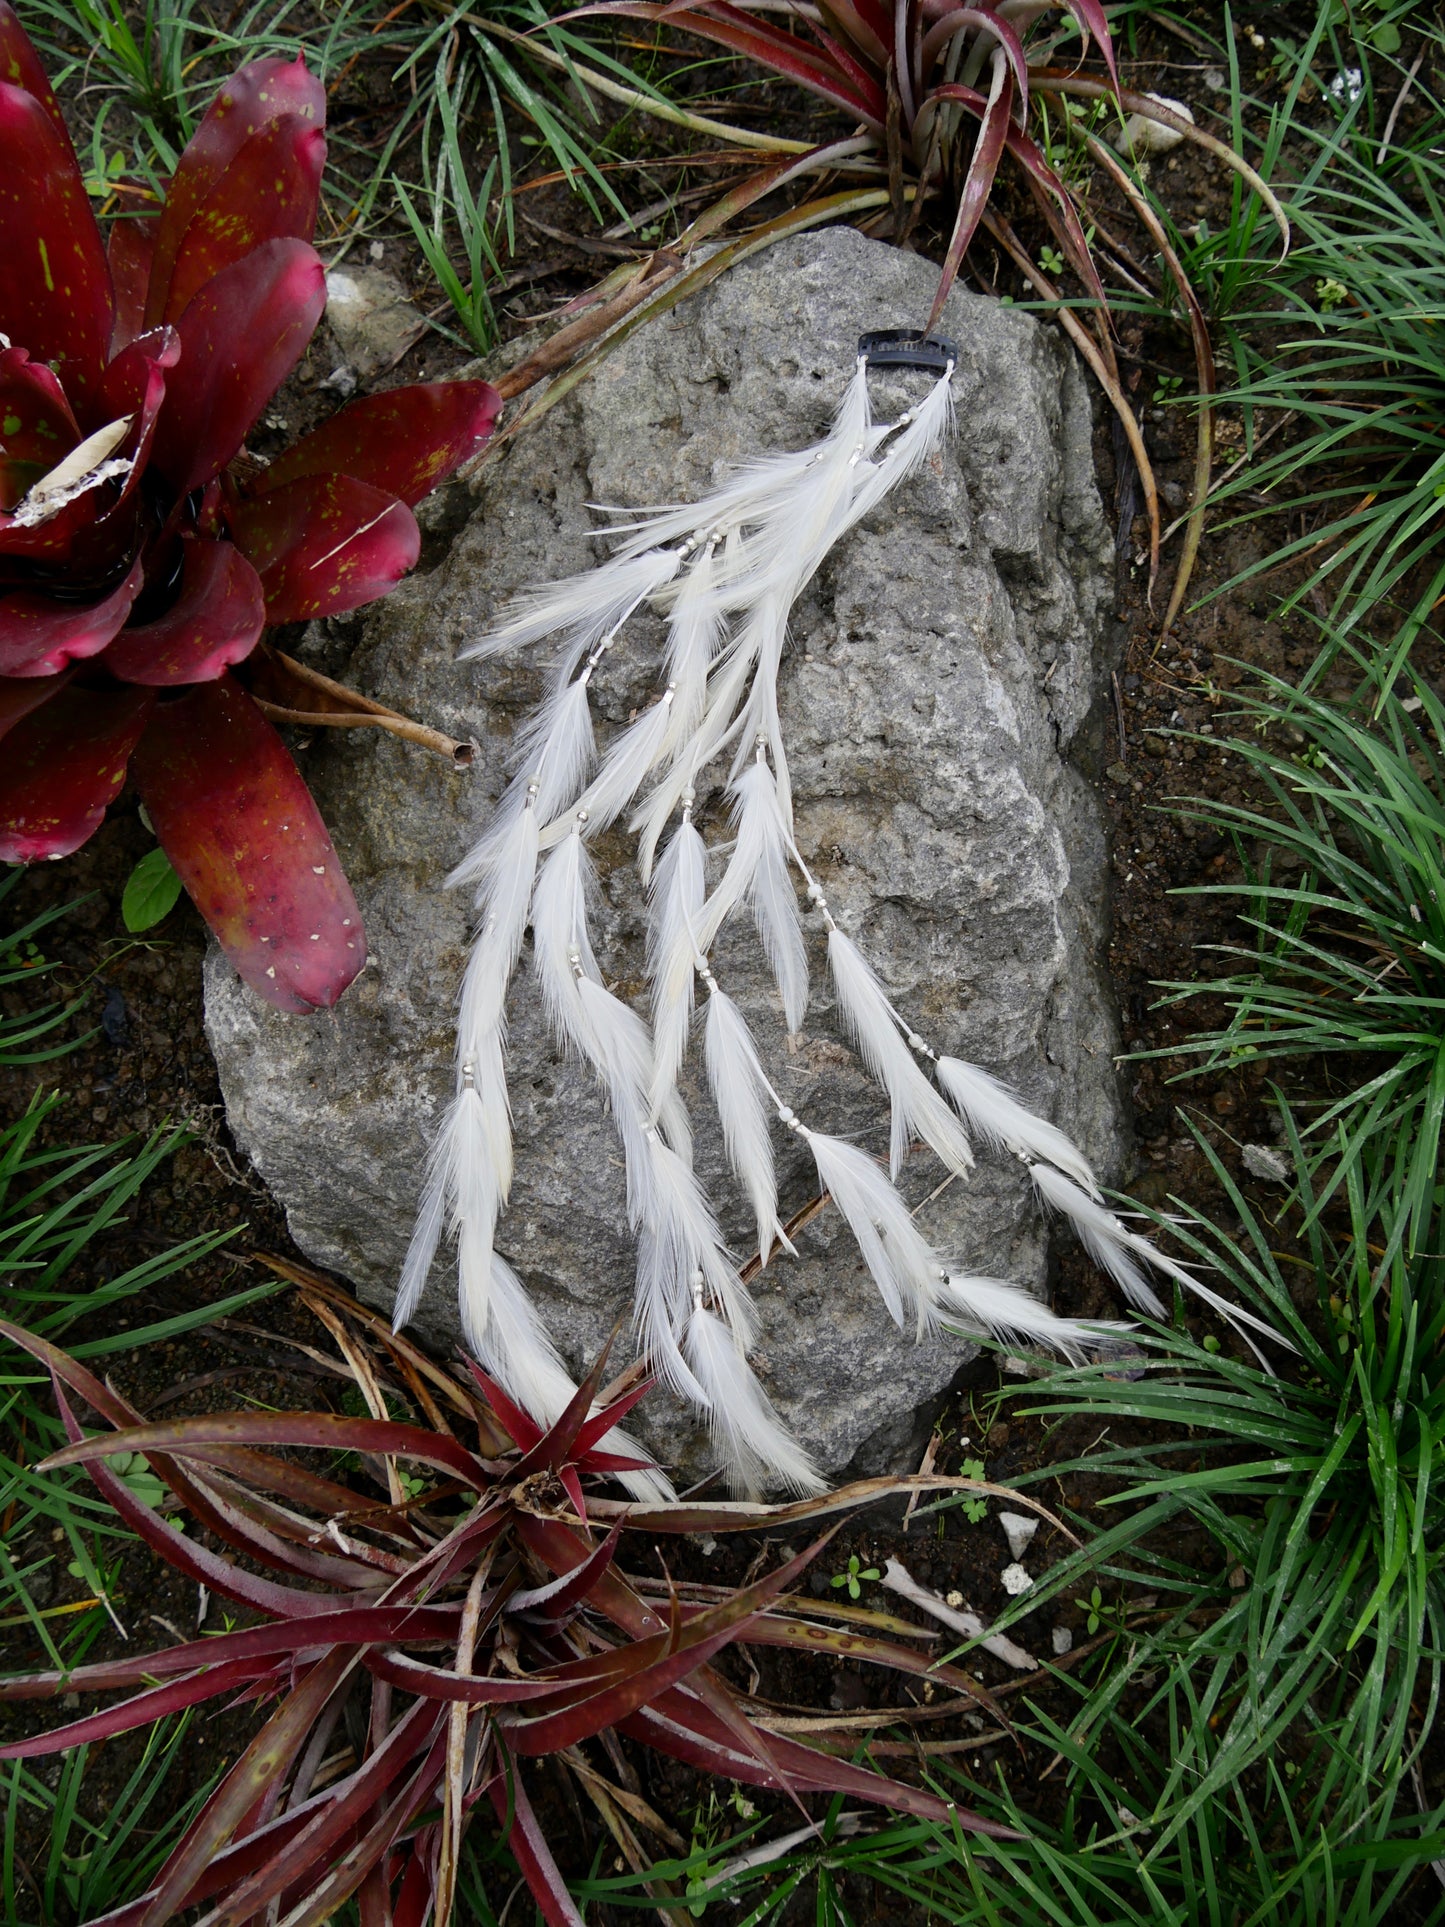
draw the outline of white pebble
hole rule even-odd
[[[1000,1512],[998,1518],[1007,1540],[1012,1558],[1016,1561],[1021,1560],[1038,1527],[1038,1518],[1032,1515],[1021,1515],[1010,1512]]]
[[[1071,1629],[1063,1625],[1056,1625],[1051,1632],[1052,1647],[1055,1655],[1060,1657],[1071,1651],[1073,1646],[1073,1634]]]
[[[1021,1564],[1013,1563],[1004,1569],[1001,1575],[1002,1583],[1006,1592],[1011,1596],[1017,1596],[1030,1589],[1034,1583]]]
[[[1178,129],[1166,126],[1141,114],[1131,114],[1112,137],[1112,145],[1123,155],[1140,157],[1167,153],[1182,143],[1185,137]],[[1194,117],[1186,104],[1161,95],[1151,93],[1145,96],[1193,125]]]

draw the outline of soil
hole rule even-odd
[[[1106,644],[1119,663],[1091,753],[1114,828],[1112,970],[1121,1017],[1138,1157],[1126,1187],[1145,1204],[1180,1193],[1228,1223],[1229,1211],[1184,1121],[1204,1131],[1258,1207],[1271,1214],[1279,1197],[1242,1169],[1239,1148],[1276,1138],[1265,1072],[1244,1066],[1178,1083],[1180,1039],[1222,1015],[1203,1001],[1161,1010],[1158,983],[1200,973],[1200,947],[1239,935],[1228,898],[1178,894],[1192,884],[1239,881],[1236,852],[1166,805],[1184,794],[1239,799],[1238,769],[1212,741],[1226,730],[1231,693],[1254,663],[1289,679],[1315,659],[1311,624],[1272,614],[1292,578],[1281,572],[1218,596],[1218,586],[1296,529],[1285,516],[1206,536],[1189,612],[1161,644],[1158,625],[1171,561],[1150,604],[1133,472],[1101,402],[1097,434],[1098,475],[1119,519],[1116,603]],[[0,1071],[0,1115],[14,1116],[38,1084],[64,1090],[51,1133],[55,1143],[102,1142],[179,1125],[191,1133],[122,1225],[81,1256],[98,1280],[198,1232],[234,1228],[231,1244],[135,1303],[128,1323],[220,1297],[268,1275],[255,1253],[297,1258],[278,1209],[229,1139],[200,1014],[204,928],[186,900],[142,940],[125,935],[118,907],[127,874],[152,843],[126,796],[94,839],[69,862],[28,873],[7,909],[18,920],[56,902],[74,905],[43,939],[63,990],[84,1000],[74,1028],[93,1032],[70,1057],[36,1070]],[[145,1413],[170,1417],[250,1406],[341,1408],[342,1383],[298,1348],[321,1342],[313,1320],[287,1291],[200,1334],[110,1360],[113,1382]],[[960,1595],[987,1621],[1007,1604],[1000,1574],[1007,1557],[992,1511],[975,1525],[956,1509],[901,1529],[896,1512],[868,1513],[838,1534],[810,1583],[821,1592],[854,1554],[864,1571],[898,1557],[920,1583]],[[588,215],[538,163],[530,172],[502,316],[504,346],[593,282],[616,254],[601,259]],[[940,1470],[977,1457],[1000,1484],[1072,1457],[1089,1443],[1081,1424],[1050,1433],[1017,1412],[1019,1383],[988,1356],[969,1368],[941,1425]],[[190,1635],[197,1621],[197,1590],[136,1546],[127,1554],[113,1601],[131,1642]],[[758,1692],[806,1710],[890,1703],[877,1677],[852,1666],[762,1659]],[[559,1780],[540,1773],[534,1794],[569,1872],[611,1868],[615,1849],[593,1813]],[[967,1774],[1006,1777],[1024,1810],[1056,1818],[1060,1789],[1043,1752],[987,1742],[954,1760]],[[619,190],[638,206],[679,190],[700,202],[718,190],[718,170],[667,166],[675,146],[640,129]],[[337,398],[322,385],[338,359],[324,333],[266,417],[278,447],[324,416]],[[1193,422],[1185,411],[1143,401],[1144,425],[1167,505],[1184,501],[1193,462]],[[1162,328],[1124,331],[1121,359],[1141,400],[1172,376],[1194,383],[1186,334]],[[192,1724],[177,1784],[190,1789],[237,1755],[256,1723],[244,1706]],[[709,1792],[693,1773],[629,1750],[643,1795],[686,1837]],[[1182,221],[1218,215],[1224,176],[1186,147],[1154,175]],[[1180,41],[1148,29],[1126,78],[1142,91],[1182,92],[1201,63]],[[1054,1304],[1072,1315],[1117,1315],[1111,1292],[1076,1252],[1062,1254]],[[83,1807],[99,1819],[140,1755],[134,1735],[93,1751]],[[817,105],[751,84],[726,96],[730,117],[827,125]],[[470,357],[468,349],[432,334],[408,352],[375,385],[444,376]],[[714,1583],[741,1579],[761,1548],[734,1542],[672,1562],[683,1576]],[[1106,1481],[1074,1478],[1030,1489],[1087,1531],[1098,1519]],[[376,75],[358,68],[332,108],[359,135],[385,123]],[[846,1889],[856,1920],[901,1926],[925,1918],[884,1893]],[[381,232],[382,262],[419,289],[425,274],[404,231]],[[19,1881],[46,1858],[45,1832],[22,1810],[16,1846]],[[13,1671],[44,1663],[28,1632],[0,1633],[0,1667]],[[55,1551],[36,1604],[58,1604],[82,1592]],[[1438,1889],[1425,1870],[1398,1919],[1437,1919]],[[1301,1063],[1271,1073],[1307,1097],[1325,1088],[1321,1066]],[[25,1706],[0,1710],[0,1735],[37,1730],[50,1716]],[[1002,292],[1026,293],[985,248],[976,275]],[[1040,1571],[1065,1549],[1062,1537],[1044,1526],[1028,1555]],[[1421,1794],[1432,1805],[1445,1800],[1445,1762],[1436,1748]],[[1086,1611],[1068,1604],[1046,1616],[1087,1644]],[[1017,1684],[1006,1666],[980,1655],[976,1670],[993,1687]],[[1106,192],[1099,203],[1117,233],[1133,233],[1126,209]],[[1048,1628],[1026,1623],[1017,1636],[1048,1650]],[[1067,1719],[1068,1697],[1049,1687],[1037,1697]],[[47,1554],[43,1544],[8,1548],[19,1564]],[[911,1614],[893,1597],[865,1587],[866,1601]],[[1226,410],[1220,436],[1227,451],[1240,432]],[[750,1655],[723,1663],[746,1686]],[[124,1650],[108,1631],[88,1657]],[[38,1775],[54,1785],[60,1762],[39,1761]],[[917,245],[937,254],[941,237],[924,234]],[[1027,234],[1028,209],[1008,211]],[[488,1894],[500,1911],[506,1883]]]

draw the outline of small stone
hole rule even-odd
[[[1118,760],[1109,764],[1106,768],[1105,773],[1109,780],[1117,785],[1123,786],[1128,785],[1131,779],[1131,774],[1127,766]]]
[[[1037,1532],[1039,1522],[1036,1516],[1019,1514],[1011,1512],[1000,1512],[998,1519],[1007,1540],[1012,1558],[1016,1561],[1021,1560],[1026,1549]]]
[[[395,277],[375,267],[349,266],[331,271],[326,277],[327,299],[326,319],[347,364],[362,380],[380,373],[400,358],[425,330],[425,318],[408,298],[405,289]]]
[[[1127,156],[1142,157],[1167,153],[1182,143],[1186,136],[1181,131],[1139,114],[1131,114],[1112,138],[1112,143],[1118,152]],[[1195,118],[1186,104],[1151,92],[1146,97],[1192,124]]]
[[[1257,1144],[1246,1144],[1242,1149],[1242,1161],[1246,1170],[1255,1177],[1266,1182],[1287,1186],[1293,1181],[1290,1167],[1284,1156],[1275,1148]]]
[[[1056,1657],[1061,1657],[1072,1650],[1074,1639],[1072,1630],[1065,1625],[1057,1625],[1051,1629],[1052,1648]]]
[[[956,1590],[952,1590],[945,1595],[945,1604],[951,1609],[956,1611],[962,1608],[964,1604],[964,1595]]]
[[[1020,1563],[1012,1563],[1002,1571],[1001,1580],[1005,1591],[1011,1596],[1018,1596],[1032,1588],[1034,1582]]]

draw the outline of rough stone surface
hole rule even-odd
[[[938,461],[846,538],[796,610],[781,690],[802,851],[904,1011],[934,1043],[1009,1076],[1110,1170],[1121,1149],[1114,1032],[1101,966],[1107,871],[1100,803],[1080,767],[1103,674],[1096,640],[1108,547],[1092,476],[1088,394],[1056,336],[1009,308],[955,293],[944,324],[960,341],[959,432]],[[300,1020],[266,1009],[212,956],[207,1016],[234,1133],[285,1207],[298,1243],[376,1302],[387,1303],[409,1233],[429,1133],[449,1090],[452,1006],[464,960],[466,904],[439,884],[482,827],[503,782],[512,730],[540,696],[545,655],[470,666],[454,659],[512,590],[583,568],[598,554],[599,502],[627,507],[699,497],[737,461],[816,440],[842,391],[859,332],[926,313],[935,270],[845,229],[778,245],[635,337],[484,475],[458,531],[435,537],[421,572],[367,617],[311,634],[316,658],[383,700],[483,746],[470,774],[391,741],[338,732],[304,759],[366,916],[373,965],[333,1013]],[[891,1326],[840,1220],[825,1211],[760,1279],[758,1367],[775,1400],[831,1472],[914,1463],[920,1428],[970,1353],[957,1339],[918,1346]],[[574,1366],[592,1354],[629,1298],[632,1263],[619,1150],[589,1075],[558,1057],[541,1020],[525,958],[509,1004],[518,1177],[499,1234]],[[803,1035],[789,1048],[771,981],[750,928],[718,947],[717,974],[758,1023],[778,1088],[808,1123],[884,1148],[886,1108],[840,1040],[814,929],[814,995]],[[1045,1287],[1049,1239],[1018,1166],[982,1154],[972,1182],[940,1187],[940,1168],[918,1152],[903,1177],[930,1237],[969,1268]],[[641,898],[625,835],[615,830],[600,844],[596,948],[623,994],[641,994]],[[599,678],[599,732],[605,739],[655,692],[662,629],[642,623]],[[740,1251],[751,1220],[725,1170],[706,1096],[690,1081],[699,1168]],[[642,1407],[644,1434],[689,1471],[707,1462],[705,1440],[658,1391]],[[443,1344],[456,1332],[452,1275],[439,1262],[423,1307],[422,1333]],[[811,1195],[802,1146],[777,1144],[784,1214]],[[879,415],[906,406],[921,377],[875,377]],[[704,787],[700,822],[711,843],[727,834],[721,793]]]
[[[394,364],[425,328],[426,322],[396,277],[374,266],[350,265],[328,272],[326,321],[350,369],[365,380],[379,374]]]

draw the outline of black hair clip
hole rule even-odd
[[[959,358],[957,344],[948,338],[907,329],[890,329],[871,332],[859,337],[858,355],[872,367],[895,367],[927,370],[942,376],[951,364],[956,365]]]

